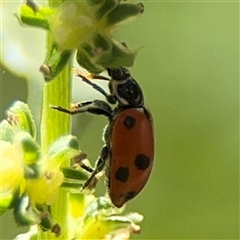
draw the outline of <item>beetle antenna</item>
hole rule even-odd
[[[99,79],[99,76],[101,80],[108,80],[109,82],[109,78],[103,76],[90,74],[87,75],[76,69],[72,70],[75,72],[78,77],[82,78],[82,82],[83,81],[91,86],[97,91],[99,92],[106,97],[107,101],[111,103],[112,104],[116,103],[116,98],[110,94],[107,93],[103,88],[96,84],[91,81],[90,79]]]
[[[98,80],[104,80],[108,81],[111,79],[105,76],[93,74],[89,73],[87,74],[75,68],[73,68],[73,73],[77,74],[75,75],[80,77],[82,78],[84,77],[90,80],[90,79],[93,80],[97,79]]]

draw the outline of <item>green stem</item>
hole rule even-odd
[[[71,92],[71,79],[72,65],[70,60],[68,64],[60,74],[49,83],[45,83],[44,87],[43,98],[43,105],[41,127],[41,147],[43,152],[46,153],[52,143],[60,137],[64,135],[69,134],[70,130],[70,116],[66,114],[56,111],[50,108],[50,104],[62,106],[67,108],[70,106]],[[68,228],[67,224],[68,208],[68,193],[60,188],[58,199],[55,204],[51,206],[52,219],[54,219],[54,223],[58,223],[61,227],[63,233],[56,239],[68,239]],[[43,233],[41,230],[39,230],[38,239],[53,239],[54,237],[52,233],[48,232]],[[51,49],[52,45],[52,40],[49,35],[47,46],[47,50]]]
[[[43,96],[43,107],[41,127],[41,142],[42,150],[44,151],[48,150],[49,147],[52,142],[63,135],[70,133],[70,115],[60,113],[49,108],[49,104],[57,105],[68,108],[70,106],[71,92],[71,81],[72,65],[70,60],[68,64],[61,72],[57,77],[50,82],[45,84]],[[67,192],[60,188],[59,192],[58,201],[51,206],[51,211],[54,221],[60,225],[62,233],[57,239],[69,239],[68,232],[68,218],[67,220],[68,212],[68,200],[69,196]],[[53,40],[50,32],[48,34],[47,49],[49,52],[52,48]],[[61,0],[48,0],[50,7],[58,6],[61,2]],[[48,231],[46,235],[45,234],[39,235],[40,239],[50,239],[54,236]]]
[[[44,84],[43,99],[43,106],[41,126],[41,145],[42,151],[46,153],[50,145],[61,136],[70,133],[70,119],[69,115],[54,110],[50,108],[50,104],[64,107],[69,108],[70,104],[71,84],[71,63],[69,63],[67,67],[65,67],[61,73],[55,78],[51,82]]]

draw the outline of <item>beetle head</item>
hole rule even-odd
[[[110,82],[109,83],[109,87],[111,94],[115,96],[121,106],[139,107],[143,105],[144,103],[144,99],[143,94],[141,88],[135,79],[132,78],[129,71],[125,68],[120,67],[118,68],[108,68],[108,73],[111,78]]]

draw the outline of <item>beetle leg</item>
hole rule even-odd
[[[91,173],[95,170],[93,168],[89,166],[82,162],[83,160],[87,159],[87,155],[88,154],[84,153],[81,152],[80,154],[73,158],[74,163],[73,166],[75,168],[79,167],[79,166],[85,170],[86,171],[90,173]]]
[[[85,183],[82,188],[83,191],[86,187],[87,188],[91,190],[95,188],[98,182],[98,178],[100,177],[96,176],[101,172],[102,172],[104,168],[109,155],[109,147],[105,145],[102,149],[99,157],[96,163],[96,165],[95,169],[92,173],[88,180]]]
[[[93,101],[87,101],[74,104],[70,109],[67,109],[60,106],[56,106],[52,105],[50,107],[56,110],[72,115],[88,112],[95,115],[103,115],[107,117],[111,118],[112,114],[112,110],[109,104],[104,101],[100,100],[95,100]]]

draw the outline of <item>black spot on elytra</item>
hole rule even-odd
[[[126,116],[124,120],[124,124],[127,129],[132,129],[130,128],[134,127],[136,121],[135,118],[134,118],[130,116]]]
[[[139,156],[138,154],[135,160],[135,166],[138,168],[136,169],[143,170],[147,169],[150,163],[150,161],[149,157],[143,154],[139,154]]]
[[[129,169],[124,167],[119,167],[121,168],[118,168],[115,174],[115,178],[118,180],[122,182],[126,182],[128,180],[129,174]]]
[[[136,193],[135,191],[129,191],[131,192],[127,192],[121,195],[121,197],[122,197],[127,200],[129,200],[135,197]]]

